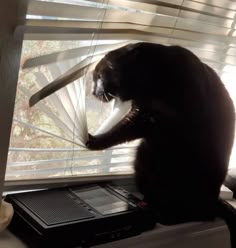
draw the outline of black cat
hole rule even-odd
[[[110,52],[99,62],[94,71],[94,90],[93,94],[101,100],[108,101],[115,97],[119,98],[123,101],[132,100],[132,108],[125,118],[107,132],[96,136],[91,135],[86,147],[93,150],[104,149],[125,142],[140,138],[142,142],[138,148],[134,165],[136,181],[139,191],[144,194],[144,199],[157,209],[160,214],[159,221],[165,224],[173,224],[190,221],[196,221],[213,220],[217,215],[225,219],[231,232],[231,241],[232,247],[236,247],[236,211],[226,202],[218,198],[220,189],[226,175],[234,138],[235,124],[235,112],[231,98],[216,73],[208,66],[200,61],[195,55],[185,48],[174,46],[169,46],[147,43],[137,43],[128,45]]]

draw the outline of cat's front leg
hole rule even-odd
[[[145,124],[145,119],[141,112],[138,111],[140,110],[134,109],[128,114],[121,121],[108,131],[106,133],[98,135],[93,136],[89,134],[89,139],[87,143],[86,142],[86,147],[91,150],[101,150],[126,142],[134,140],[140,138],[144,137],[145,129],[146,131]]]

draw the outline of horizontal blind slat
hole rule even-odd
[[[94,54],[98,54],[106,52],[110,50],[118,48],[127,44],[127,42],[118,42],[120,43],[110,44],[99,44],[88,46],[78,47],[80,48],[69,49],[65,51],[61,52],[52,53],[50,54],[32,58],[27,60],[26,61],[23,66],[23,68],[29,68],[37,66],[44,65],[51,63],[59,62],[64,61],[71,59],[80,57]]]

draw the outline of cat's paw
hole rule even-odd
[[[90,134],[88,134],[88,141],[86,143],[86,148],[90,150],[99,150],[101,149],[99,145],[99,139],[97,137]]]

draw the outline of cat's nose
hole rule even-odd
[[[97,96],[102,96],[104,93],[104,88],[101,80],[99,78],[96,83],[96,87],[94,89],[94,94]]]
[[[104,90],[100,88],[97,88],[95,92],[95,95],[98,96],[102,96],[104,94]]]

